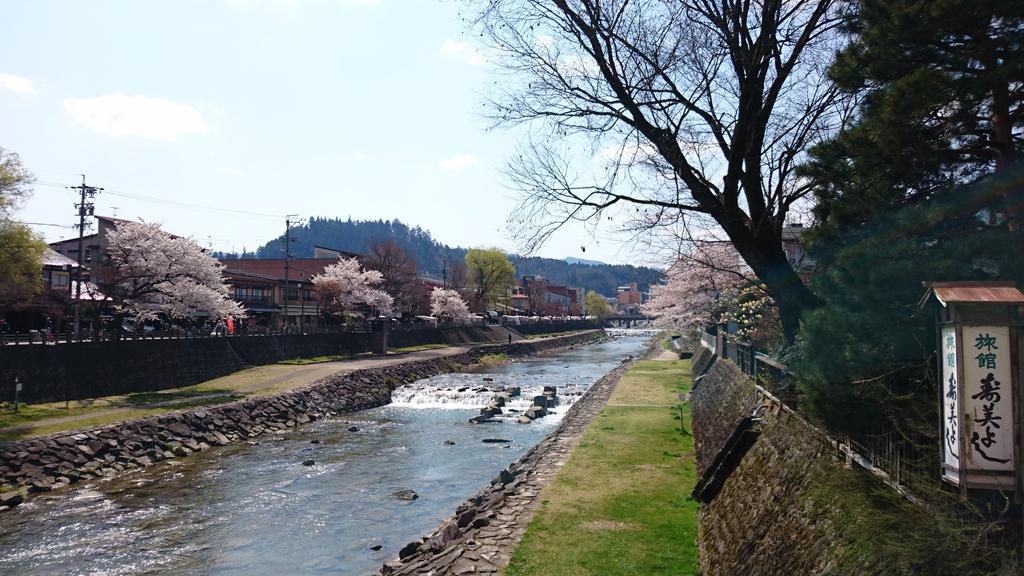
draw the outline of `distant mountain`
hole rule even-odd
[[[437,278],[443,277],[445,265],[463,261],[468,249],[448,246],[437,242],[429,232],[418,227],[410,227],[397,220],[360,221],[322,218],[311,218],[306,224],[292,228],[292,254],[297,257],[312,257],[314,245],[357,253],[366,253],[371,245],[377,242],[391,240],[401,246],[416,262],[421,274]],[[661,280],[663,274],[656,269],[626,265],[610,265],[598,261],[566,258],[566,260],[510,255],[518,276],[527,275],[539,275],[554,283],[574,286],[596,291],[606,296],[615,296],[616,287],[636,282],[641,290],[646,291],[650,285]],[[213,253],[217,258],[280,258],[283,253],[283,236],[266,243],[254,252],[230,253]]]
[[[583,259],[571,257],[567,257],[562,260],[570,264],[577,264],[595,266],[599,266],[606,265],[606,263],[600,261],[594,260]]]

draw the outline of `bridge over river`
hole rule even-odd
[[[632,328],[649,328],[653,326],[654,317],[644,315],[637,313],[623,313],[610,315],[606,319],[606,327]]]

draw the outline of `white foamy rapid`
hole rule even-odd
[[[646,338],[653,337],[664,331],[663,329],[649,328],[650,329],[636,328],[606,328],[605,331],[608,336],[613,337],[641,337]]]
[[[589,386],[590,382],[572,382],[575,378],[557,378],[518,375],[514,378],[504,375],[458,374],[446,374],[418,381],[396,389],[392,394],[392,406],[412,409],[477,410],[493,404],[495,395],[504,392],[510,392],[515,388],[519,388],[519,394],[510,397],[502,409],[502,414],[493,416],[494,420],[514,420],[533,404],[534,397],[542,394],[545,386],[555,386],[557,390],[558,405],[548,409],[548,416],[543,419],[549,422],[556,422]]]

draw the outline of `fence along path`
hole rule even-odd
[[[729,359],[754,380],[754,384],[759,394],[795,416],[821,436],[850,464],[856,464],[874,476],[912,502],[919,504],[923,501],[913,493],[915,487],[922,489],[936,484],[929,473],[915,464],[917,455],[913,444],[904,441],[894,425],[857,439],[848,437],[838,438],[809,422],[786,402],[796,399],[795,392],[787,382],[788,369],[786,365],[757,350],[750,344],[722,335],[722,356],[716,352],[717,336],[701,331],[700,344],[716,356]]]

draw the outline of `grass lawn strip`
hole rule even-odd
[[[690,362],[663,355],[659,359],[641,361],[622,378],[607,405],[584,433],[570,460],[541,495],[541,508],[537,511],[505,572],[507,576],[698,574],[696,543],[698,503],[687,498],[696,480],[692,437],[680,431],[678,397],[690,387]],[[689,407],[683,406],[683,426],[689,430]]]

